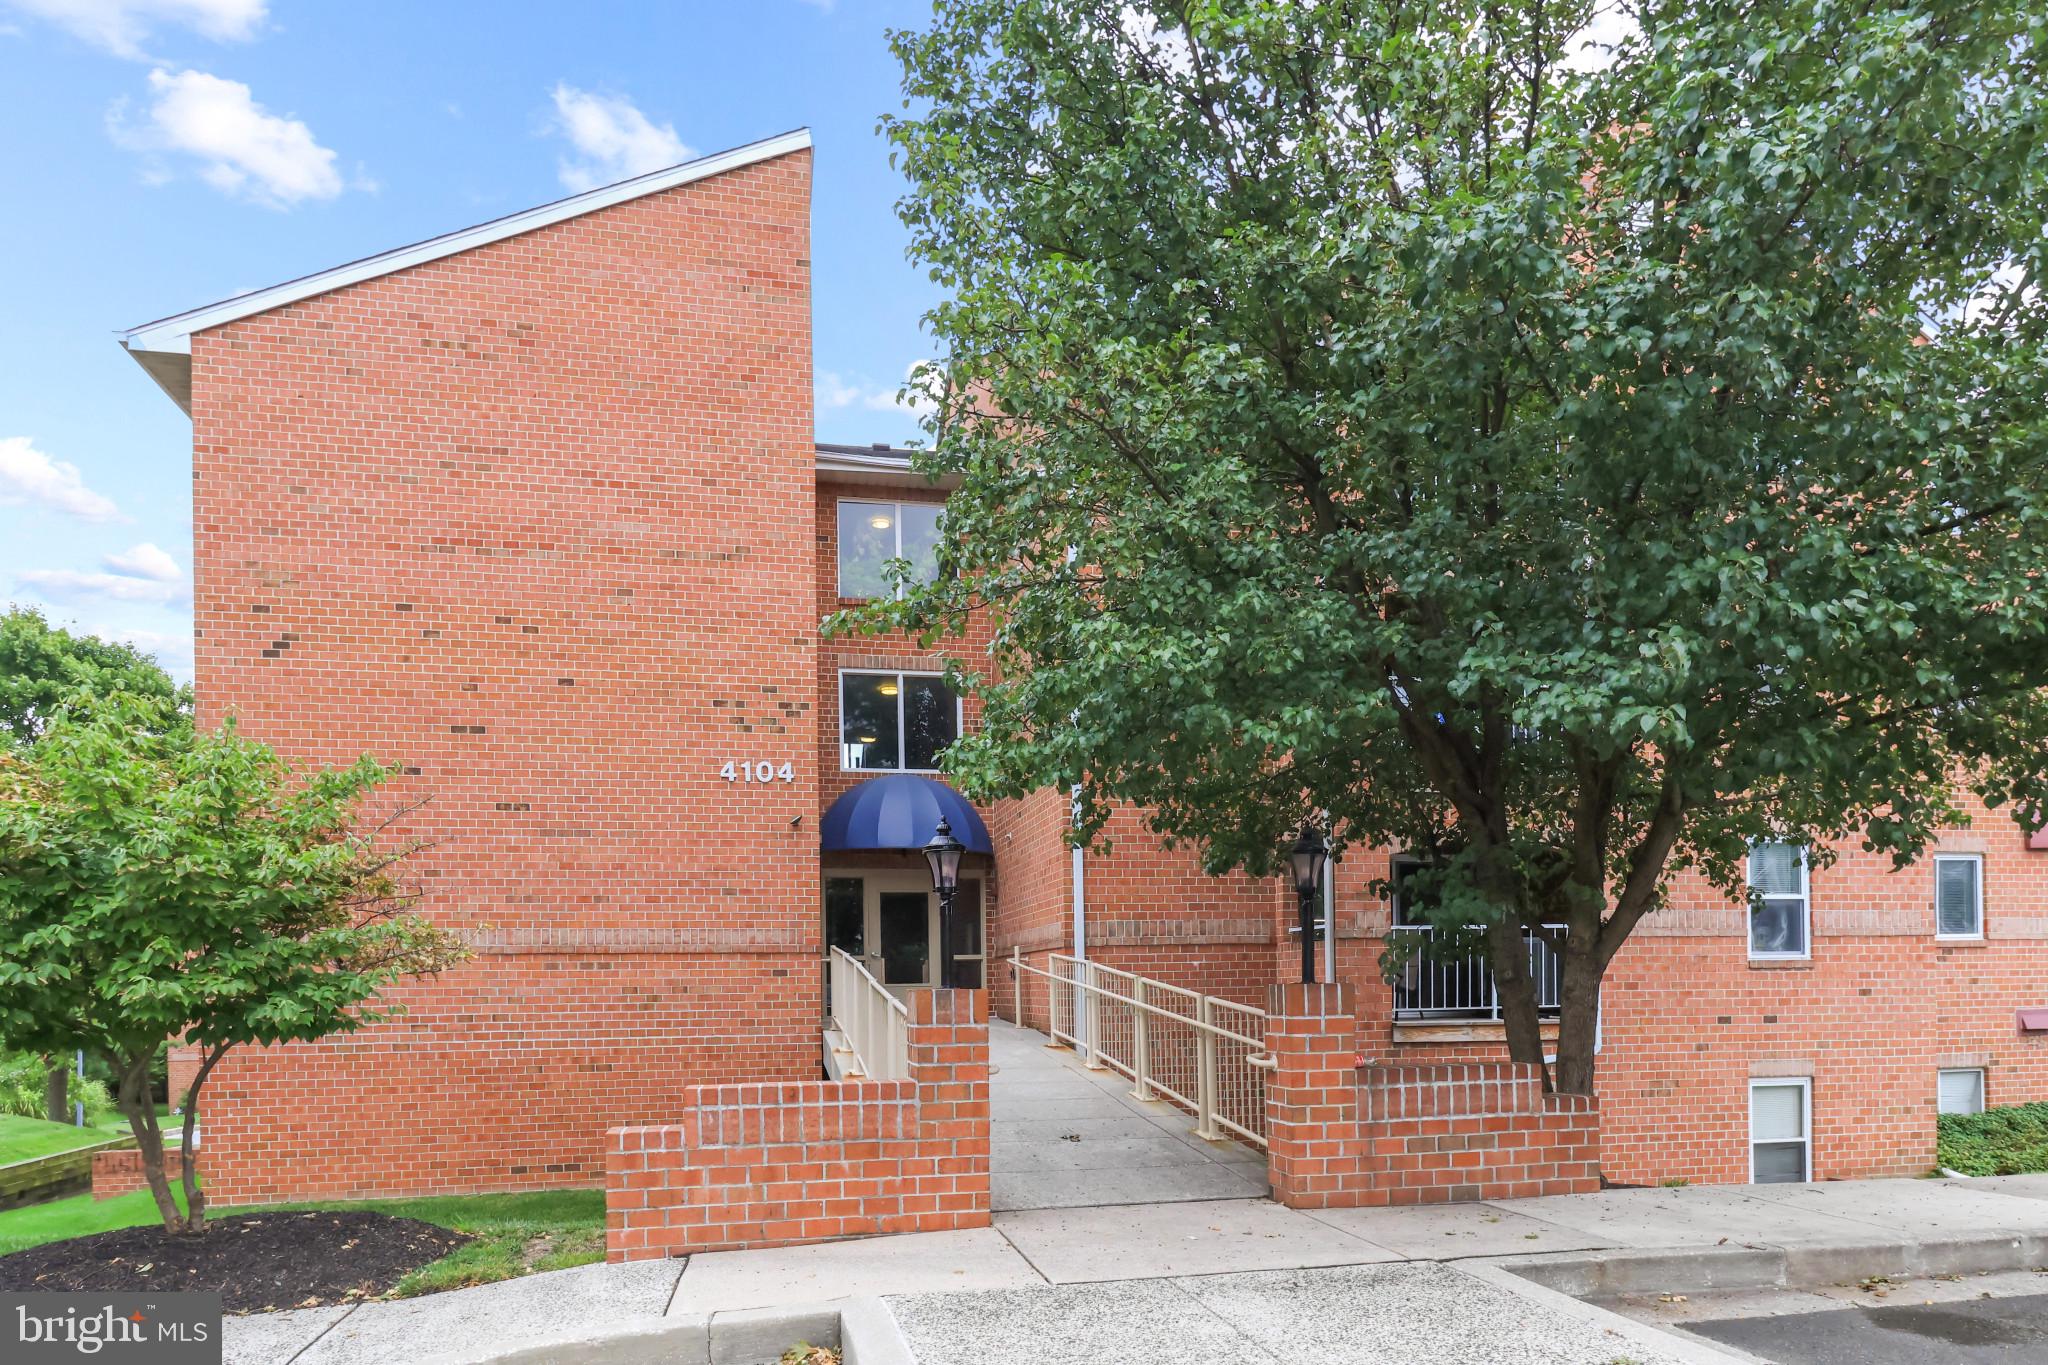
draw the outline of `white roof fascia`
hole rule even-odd
[[[856,479],[862,482],[902,488],[951,490],[959,485],[959,476],[949,473],[932,480],[914,469],[907,455],[863,454],[819,450],[816,460],[817,475]]]
[[[354,284],[479,247],[625,202],[810,147],[813,143],[808,128],[798,130],[582,193],[491,221],[131,328],[120,335],[121,344],[132,352],[190,353],[192,334]]]

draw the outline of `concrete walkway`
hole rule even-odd
[[[1165,1101],[1142,1102],[1134,1098],[1130,1081],[1112,1070],[1088,1071],[1070,1049],[1051,1046],[1042,1034],[997,1020],[990,1027],[992,1200],[995,1211],[1096,1207],[1238,1198],[1255,1199],[1268,1195],[1265,1154],[1232,1141],[1209,1142],[1194,1135],[1194,1119]]]
[[[1728,1361],[1713,1348],[1604,1312],[1510,1272],[1608,1280],[1626,1293],[1685,1292],[1762,1276],[1787,1284],[1830,1284],[1874,1274],[1873,1265],[1913,1275],[2048,1264],[2048,1175],[1983,1180],[1909,1180],[1629,1190],[1489,1204],[1303,1213],[1258,1198],[998,1212],[993,1227],[567,1271],[417,1299],[228,1320],[228,1365],[413,1365],[488,1360],[511,1349],[716,1315],[882,1297],[891,1307],[921,1365],[983,1365],[992,1360],[1163,1362],[1218,1364],[1313,1359],[1324,1365],[1424,1365],[1428,1362]]]

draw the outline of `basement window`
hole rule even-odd
[[[1752,1183],[1803,1183],[1811,1180],[1810,1085],[1805,1079],[1769,1079],[1750,1082],[1750,1135],[1752,1151]]]
[[[1974,1115],[1985,1111],[1985,1074],[1982,1068],[1956,1068],[1938,1071],[1937,1106],[1939,1114]]]

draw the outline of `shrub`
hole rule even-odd
[[[1971,1176],[1990,1176],[2048,1171],[2048,1101],[1988,1109],[1977,1115],[1943,1115],[1938,1118],[1937,1157],[1940,1166]]]
[[[46,1062],[40,1055],[30,1052],[0,1052],[0,1113],[21,1117],[46,1119]],[[87,1123],[98,1124],[111,1118],[117,1111],[108,1088],[103,1081],[89,1076],[82,1079],[74,1075],[68,1083],[71,1103],[85,1102]]]

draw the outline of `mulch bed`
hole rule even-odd
[[[242,1312],[310,1306],[384,1294],[407,1273],[436,1260],[472,1239],[467,1235],[429,1223],[379,1213],[350,1211],[298,1211],[210,1217],[202,1234],[172,1236],[159,1225],[129,1228],[39,1246],[0,1258],[0,1290],[72,1292],[101,1291],[218,1291],[227,1312]]]

